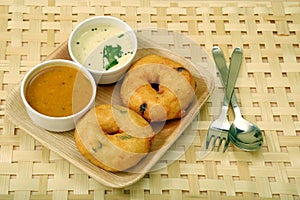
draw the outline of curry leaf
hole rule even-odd
[[[121,47],[122,46],[118,45],[115,47],[114,47],[111,45],[105,45],[103,49],[103,65],[106,71],[107,70],[111,68],[119,63],[118,60],[122,55]]]

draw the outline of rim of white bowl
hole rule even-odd
[[[64,119],[68,119],[73,118],[79,116],[83,114],[89,110],[88,108],[93,104],[95,100],[97,87],[95,82],[92,76],[88,70],[77,63],[69,60],[61,59],[53,59],[51,60],[45,61],[38,64],[29,70],[26,74],[22,80],[20,89],[21,97],[25,106],[25,107],[29,108],[32,112],[41,117],[46,118],[50,120]],[[83,73],[87,76],[92,86],[93,93],[89,102],[85,107],[78,112],[74,113],[74,114],[62,117],[55,117],[46,115],[39,112],[32,108],[29,103],[28,103],[24,93],[26,89],[25,88],[26,84],[29,80],[30,76],[37,70],[42,67],[52,63],[59,63],[63,64],[67,63],[67,64],[77,68]],[[54,65],[52,66],[56,66],[58,65]]]
[[[110,16],[95,16],[86,19],[80,22],[72,31],[68,40],[68,50],[72,60],[77,63],[78,63],[89,71],[95,74],[101,75],[102,74],[109,74],[120,71],[121,70],[125,68],[123,67],[113,68],[107,71],[104,71],[91,69],[85,66],[79,62],[73,54],[72,49],[72,40],[77,31],[81,28],[82,25],[86,23],[94,20],[103,19],[115,20],[116,21],[123,25],[125,28],[126,26],[126,31],[131,34],[133,40],[134,46],[132,55],[128,61],[122,65],[125,66],[126,66],[131,63],[136,54],[138,46],[137,37],[134,30],[124,21],[118,18]]]

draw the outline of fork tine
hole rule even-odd
[[[204,149],[208,150],[209,146],[210,142],[211,144],[211,140],[213,136],[214,135],[210,135],[208,132],[206,140],[206,148]]]
[[[228,144],[229,143],[227,138],[223,137],[220,137],[219,143],[217,151],[219,152],[220,148],[224,142],[223,153],[227,150]]]
[[[210,145],[210,143],[212,143],[211,145],[213,149],[216,144],[217,140],[219,140],[219,143],[217,148],[217,152],[221,151],[220,150],[221,145],[222,146],[223,141],[225,142],[223,150],[223,154],[227,149],[229,144],[229,139],[225,137],[223,137],[216,135],[212,134],[208,134],[207,136],[206,143],[206,149],[207,151]]]
[[[217,151],[218,153],[223,142],[224,138],[222,138],[220,137],[218,146]]]
[[[227,150],[229,143],[230,139],[229,138],[225,141],[224,150],[223,148],[223,153]]]
[[[213,149],[215,145],[217,140],[218,140],[219,136],[215,135],[214,134],[214,139],[212,145],[212,147]]]

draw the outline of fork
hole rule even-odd
[[[210,146],[211,141],[213,140],[211,150],[215,145],[218,139],[219,143],[216,151],[219,151],[222,144],[225,140],[225,144],[222,152],[225,152],[228,147],[229,141],[228,135],[228,131],[230,127],[230,124],[227,118],[227,114],[229,103],[231,99],[236,81],[237,79],[242,60],[242,48],[235,48],[232,54],[228,72],[227,83],[223,86],[225,86],[225,93],[221,112],[217,119],[211,123],[207,133],[206,142],[206,150],[208,150]],[[212,51],[215,61],[217,59],[221,59],[225,62],[224,56],[222,52],[219,47],[215,46]],[[226,62],[222,63],[226,66]],[[215,62],[219,64],[221,62]],[[219,72],[222,73],[222,71]]]

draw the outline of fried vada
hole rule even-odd
[[[180,118],[185,115],[186,110],[195,96],[196,83],[191,73],[183,65],[168,58],[153,54],[151,54],[141,58],[134,63],[126,75],[121,86],[121,97],[124,105],[128,107],[144,117],[147,121],[152,122],[163,121]]]
[[[135,112],[122,106],[116,105],[105,104],[94,107],[96,108],[90,110],[85,116],[78,121],[74,135],[75,139],[75,143],[79,151],[87,160],[99,167],[111,172],[124,171],[136,165],[141,159],[145,157],[150,150],[151,146],[151,142],[154,136],[154,133],[151,127],[147,121]]]

